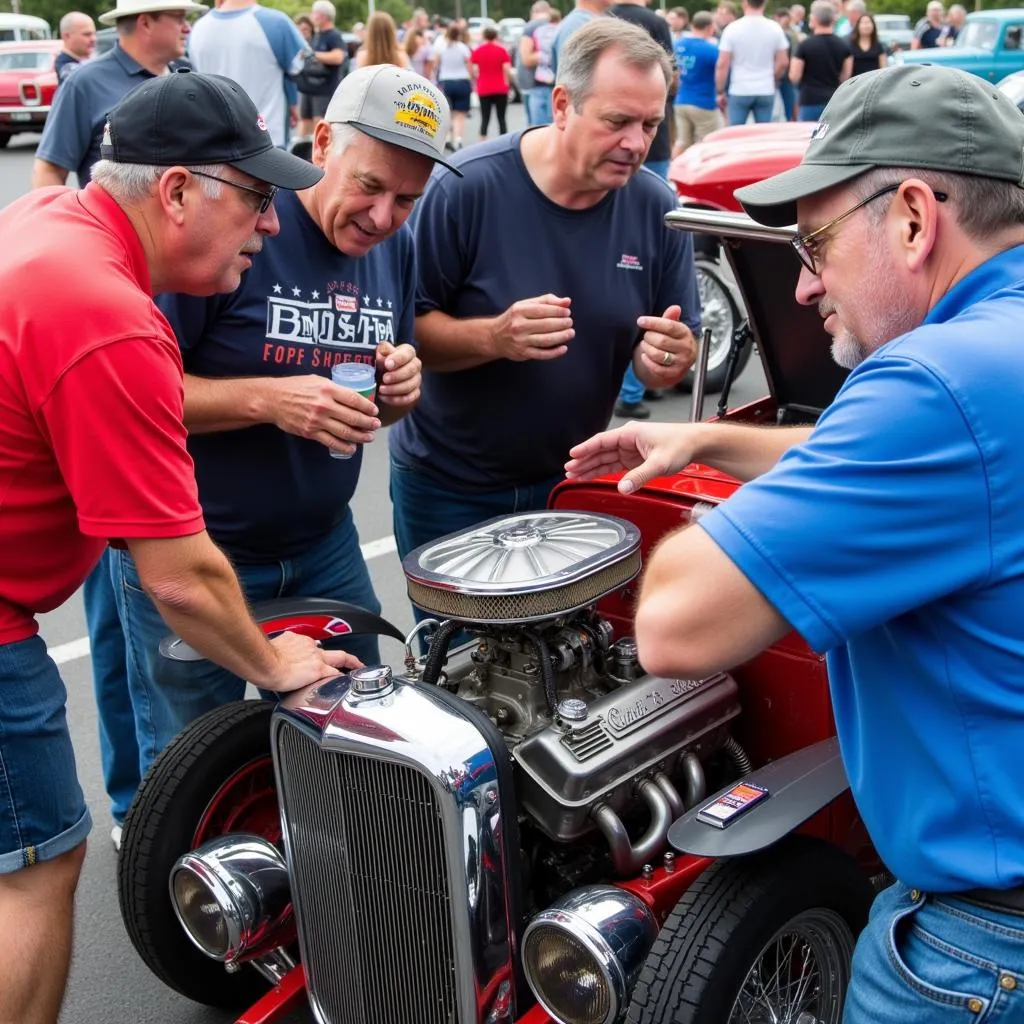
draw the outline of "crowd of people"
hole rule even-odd
[[[398,553],[492,516],[543,508],[555,481],[626,468],[622,493],[697,459],[750,482],[734,498],[651,556],[635,622],[643,665],[660,675],[690,677],[733,667],[794,627],[828,657],[837,724],[855,795],[874,842],[902,883],[883,893],[856,956],[847,1021],[961,1019],[939,1014],[1021,997],[1001,979],[1024,977],[1024,815],[1011,793],[1022,708],[1021,533],[1015,386],[1024,266],[1023,120],[1006,98],[977,79],[937,67],[883,69],[870,63],[861,0],[768,18],[756,0],[693,14],[584,0],[562,19],[538,0],[518,52],[532,72],[531,128],[460,150],[457,120],[483,65],[451,24],[440,47],[420,25],[367,24],[359,53],[349,54],[329,0],[315,0],[306,26],[248,0],[225,0],[212,12],[193,0],[121,0],[99,20],[117,26],[118,47],[65,75],[35,158],[32,192],[0,212],[4,328],[0,337],[0,745],[0,1020],[52,1024],[59,1011],[70,956],[74,895],[92,822],[74,767],[62,682],[35,621],[83,586],[114,843],[142,774],[183,725],[254,684],[273,695],[379,657],[372,638],[329,653],[294,633],[265,639],[247,608],[265,597],[332,597],[379,609],[350,510],[366,445],[389,423],[390,489]],[[680,383],[693,364],[700,313],[691,237],[663,225],[676,200],[664,177],[668,122],[690,75],[679,49],[714,78],[714,108],[762,120],[782,75],[802,87],[824,60],[838,65],[835,94],[800,93],[797,103],[829,121],[797,170],[740,192],[749,214],[769,225],[798,224],[799,302],[819,308],[837,361],[854,372],[815,429],[631,424],[604,432],[614,409]],[[932,929],[912,956],[944,998],[903,985],[885,944],[910,917]],[[374,366],[379,384],[374,401],[331,381],[332,366],[353,360]],[[171,668],[157,656],[156,641],[174,630],[210,660]],[[933,960],[940,946],[971,971],[969,995],[950,997],[950,968]],[[312,123],[309,162],[287,151],[288,131],[302,119]],[[74,319],[47,315],[55,280]],[[900,748],[907,792],[893,785],[891,750]],[[299,82],[318,103],[300,106]],[[921,142],[908,167],[907,138]]]

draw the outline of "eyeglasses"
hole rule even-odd
[[[278,192],[278,186],[270,186],[269,191],[262,191],[247,185],[207,173],[190,169],[191,174],[227,184],[237,189],[251,193],[259,197],[260,201],[257,210],[260,215],[266,214],[273,202]]]
[[[873,193],[842,214],[817,229],[804,235],[796,234],[790,239],[790,243],[804,267],[813,275],[818,276],[817,260],[814,239],[832,228],[865,206],[884,195],[897,191],[904,184],[900,182],[886,186]],[[937,202],[944,202],[949,198],[946,193],[932,190]]]

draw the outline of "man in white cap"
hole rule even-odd
[[[108,541],[131,549],[145,587],[173,630],[210,658],[268,690],[287,691],[327,678],[359,663],[349,653],[322,651],[312,639],[287,632],[269,641],[250,617],[236,575],[205,529],[184,427],[180,355],[173,334],[152,302],[152,292],[172,289],[202,296],[233,290],[264,242],[280,230],[273,202],[278,189],[307,189],[322,177],[318,169],[274,147],[257,111],[236,82],[183,72],[144,83],[110,113],[93,182],[83,190],[48,189],[20,198],[0,212],[0,280],[6,299],[0,311],[0,378],[6,385],[0,408],[0,789],[0,1020],[6,1024],[54,1024],[59,1014],[70,957],[74,896],[91,821],[77,777],[66,717],[66,689],[38,631],[37,615],[55,608],[76,591]],[[51,310],[53,282],[59,282],[67,313]]]
[[[337,88],[314,132],[312,160],[325,174],[310,190],[278,197],[281,233],[265,240],[262,253],[234,292],[203,299],[180,294],[161,295],[157,301],[177,334],[185,370],[185,420],[207,529],[233,563],[249,602],[282,597],[331,597],[380,611],[348,506],[358,482],[363,445],[374,442],[379,427],[394,422],[415,404],[420,390],[420,362],[412,345],[416,267],[412,234],[405,224],[436,162],[441,164],[450,115],[443,93],[413,71],[381,64],[352,72]],[[162,665],[156,647],[166,630],[156,606],[140,589],[137,564],[128,551],[113,552],[117,599],[129,651],[128,672],[142,772],[165,745],[199,714],[244,695],[245,683],[237,675],[207,664]],[[331,381],[331,367],[344,361],[376,364],[379,385],[375,403]],[[380,659],[375,636],[352,638],[347,649],[368,664]]]
[[[183,57],[190,27],[186,19],[188,13],[206,11],[207,7],[192,0],[119,0],[116,9],[100,16],[99,21],[106,25],[116,24],[119,44],[101,57],[85,65],[61,86],[47,120],[32,171],[32,186],[64,185],[70,172],[76,172],[80,187],[88,183],[92,165],[98,160],[104,120],[108,112],[140,84],[150,78],[166,73],[170,63]]]

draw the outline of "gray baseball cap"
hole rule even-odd
[[[418,153],[444,166],[461,177],[461,172],[444,159],[444,145],[449,131],[450,111],[447,99],[430,81],[410,70],[386,64],[360,68],[347,75],[335,91],[327,107],[325,118],[329,123],[350,124],[380,141]]]
[[[916,64],[890,67],[851,78],[839,87],[821,115],[800,165],[764,181],[738,189],[734,194],[755,221],[774,227],[797,223],[797,201],[844,183],[868,171],[880,167],[912,167],[1010,181],[1024,187],[1024,116],[1007,96],[977,76],[941,66]]]

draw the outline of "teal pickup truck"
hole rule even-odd
[[[889,58],[889,64],[928,63],[956,68],[979,76],[991,82],[997,82],[1014,72],[1024,70],[1024,9],[1018,8],[969,13],[963,28],[954,44],[949,47],[912,50],[896,53]]]

